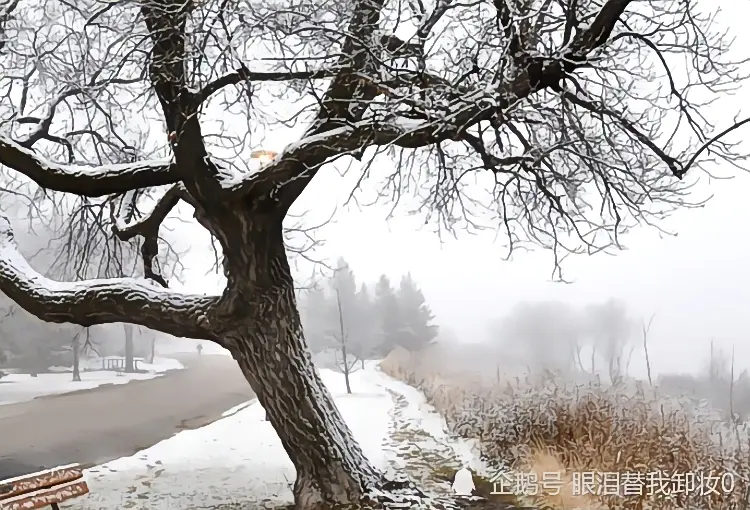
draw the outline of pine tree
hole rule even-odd
[[[304,292],[300,297],[300,312],[305,338],[310,349],[314,354],[326,348],[328,341],[330,326],[330,313],[331,305],[330,300],[322,286],[316,284],[316,286]]]
[[[411,351],[422,349],[434,341],[438,333],[438,327],[432,324],[434,316],[426,301],[422,291],[418,288],[411,275],[408,273],[402,277],[397,295],[401,324],[400,345]]]
[[[361,360],[377,358],[381,356],[381,347],[382,339],[379,334],[378,320],[377,311],[366,284],[362,284],[357,294],[357,327],[360,337],[358,340],[359,356]]]
[[[395,293],[387,276],[382,274],[375,287],[375,305],[377,320],[377,329],[379,330],[380,342],[380,354],[384,356],[400,343],[400,336],[402,327],[399,306],[399,302]]]

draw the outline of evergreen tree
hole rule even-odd
[[[357,290],[357,283],[353,272],[345,259],[339,257],[334,273],[330,279],[329,284],[332,290],[338,290],[340,296],[342,301],[342,310],[346,316],[348,311],[351,311],[355,306]]]
[[[360,335],[359,342],[359,356],[361,360],[379,358],[382,354],[381,350],[382,339],[379,334],[378,320],[377,311],[366,284],[362,284],[357,294],[357,308],[358,314],[357,319],[358,331]]]
[[[377,322],[377,329],[379,333],[380,341],[380,354],[385,355],[398,345],[402,327],[400,315],[399,304],[396,294],[391,285],[390,281],[386,275],[381,276],[375,287],[375,306]]]
[[[340,319],[343,323],[345,336],[350,344],[350,352],[355,353],[357,349],[352,346],[358,342],[359,332],[357,326],[358,311],[357,308],[357,284],[354,274],[349,265],[343,258],[338,258],[336,269],[329,282],[332,299],[332,308],[328,315],[331,317],[331,327],[332,331],[338,331]],[[338,309],[338,305],[336,295],[340,301],[340,312]],[[338,318],[340,313],[341,319]]]
[[[409,350],[419,350],[433,342],[438,333],[438,327],[432,324],[434,316],[426,301],[422,292],[417,286],[410,274],[406,273],[401,280],[397,297],[400,314],[399,319],[401,323],[399,344]]]
[[[314,353],[324,349],[329,341],[331,301],[322,286],[317,285],[303,293],[300,297],[300,313],[306,341],[310,350]]]

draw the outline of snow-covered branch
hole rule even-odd
[[[326,69],[303,71],[259,72],[249,70],[246,66],[242,65],[236,71],[222,76],[207,85],[195,94],[194,101],[199,104],[210,98],[210,96],[227,86],[245,83],[262,82],[275,82],[297,80],[316,80],[334,77],[336,72]]]
[[[70,193],[82,196],[96,197],[125,192],[136,189],[171,184],[179,181],[175,165],[168,160],[149,160],[132,163],[95,166],[60,164],[48,160],[32,149],[26,148],[10,140],[0,137],[0,164],[28,177],[45,189]]]
[[[330,103],[329,107],[321,109],[321,122],[327,116],[348,121],[344,127],[338,122],[322,122],[303,139],[289,146],[264,170],[250,176],[243,182],[224,183],[232,190],[243,194],[258,190],[261,185],[265,194],[284,195],[283,202],[290,205],[302,191],[315,174],[318,168],[333,158],[344,155],[358,155],[368,147],[392,145],[407,148],[417,148],[463,138],[468,128],[484,121],[492,121],[499,125],[506,110],[519,101],[547,89],[559,90],[559,84],[564,77],[586,63],[588,55],[606,44],[615,24],[632,0],[608,0],[599,12],[592,24],[580,32],[553,58],[523,52],[514,58],[514,65],[525,70],[504,78],[493,86],[474,90],[437,79],[423,80],[423,89],[428,95],[432,88],[451,88],[452,92],[444,110],[425,112],[418,118],[404,117],[395,112],[388,112],[383,116],[371,118],[365,114],[365,106],[353,117],[351,103],[342,99],[355,93],[334,79],[323,104]],[[373,91],[358,91],[365,99],[363,104],[382,91],[375,85]],[[337,108],[343,108],[346,104],[347,112],[333,112]],[[351,87],[351,79],[345,84]]]
[[[129,278],[87,280],[76,282],[59,282],[45,277],[32,268],[17,249],[9,220],[0,215],[0,290],[24,309],[44,321],[59,323],[72,323],[84,326],[119,322],[136,324],[179,337],[217,340],[207,318],[219,298],[214,296],[189,295],[162,289],[148,281]]]

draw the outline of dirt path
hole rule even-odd
[[[40,398],[27,402],[0,406],[0,480],[50,467],[71,463],[96,464],[129,455],[169,437],[180,430],[199,427],[218,419],[227,410],[253,398],[253,394],[234,360],[230,356],[190,355],[179,358],[188,368],[171,372],[151,380],[135,381],[122,385],[104,386],[89,390]]]

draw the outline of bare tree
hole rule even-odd
[[[351,394],[350,374],[359,370],[356,366],[357,362],[360,361],[358,357],[347,349],[348,345],[349,335],[346,329],[344,315],[342,308],[340,292],[338,288],[334,288],[335,293],[337,308],[339,330],[334,334],[338,347],[338,351],[341,357],[336,359],[337,366],[344,375],[347,394]]]
[[[73,360],[72,361],[72,380],[75,382],[81,382],[80,369],[80,352],[81,354],[80,335],[84,330],[83,328],[74,335],[71,343],[72,355]],[[84,329],[88,332],[88,328]]]
[[[588,331],[593,344],[597,347],[596,351],[600,353],[607,364],[608,375],[613,384],[621,383],[626,373],[635,346],[628,346],[633,332],[634,324],[626,309],[625,304],[612,298],[603,303],[588,306],[586,312],[588,323]]]
[[[0,162],[6,169],[0,193],[81,197],[82,203],[118,205],[113,231],[122,240],[139,239],[142,259],[138,272],[145,277],[57,282],[39,274],[17,253],[9,219],[0,218],[0,290],[29,312],[46,321],[80,324],[134,323],[176,336],[211,340],[231,351],[258,397],[296,469],[295,496],[298,510],[355,502],[385,482],[353,438],[311,362],[296,309],[294,284],[284,242],[284,221],[290,209],[323,166],[348,163],[360,186],[379,168],[391,169],[379,194],[399,199],[403,192],[417,191],[418,209],[444,227],[476,229],[484,221],[500,223],[511,249],[529,241],[553,249],[556,271],[565,252],[595,252],[619,246],[619,235],[637,223],[653,224],[678,206],[688,206],[686,172],[709,159],[736,162],[736,151],[720,137],[748,121],[740,121],[716,134],[699,97],[709,98],[744,79],[737,64],[726,60],[729,43],[694,3],[647,0],[432,2],[277,0],[263,3],[234,0],[141,0],[130,2],[79,1],[73,2],[6,2],[0,13]],[[226,287],[219,296],[187,295],[170,289],[156,262],[160,227],[181,201],[192,207],[196,221],[214,236],[221,251]],[[261,143],[266,125],[304,126],[303,135],[264,164],[251,157]],[[395,35],[395,26],[414,28],[406,42]],[[385,165],[382,155],[396,155],[396,164]],[[243,114],[248,122],[224,122]]]
[[[494,333],[502,342],[503,350],[513,352],[521,356],[524,361],[541,370],[568,375],[575,370],[581,341],[584,332],[578,311],[563,303],[554,301],[543,301],[530,303],[520,303],[509,312],[494,328]]]
[[[648,335],[650,331],[655,315],[656,314],[652,314],[648,321],[649,322],[642,321],[642,343],[644,351],[645,361],[646,366],[649,385],[653,385],[651,366],[648,348]]]
[[[156,345],[156,335],[152,334],[151,338],[149,354],[149,359],[148,364],[154,364]]]
[[[124,330],[125,348],[124,347],[125,361],[125,373],[131,373],[135,372],[134,361],[133,327],[133,324],[123,323]]]

